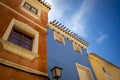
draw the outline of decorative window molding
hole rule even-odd
[[[2,44],[4,49],[9,51],[13,53],[28,59],[32,60],[37,57],[39,57],[38,52],[38,44],[39,32],[38,32],[31,27],[29,25],[17,20],[13,18],[10,23],[2,38],[1,40],[0,38],[0,43]],[[12,43],[8,41],[7,41],[11,31],[13,27],[18,30],[21,31],[21,32],[26,34],[32,37],[34,37],[33,41],[32,50],[32,51],[27,50]],[[14,26],[15,24],[15,28]]]
[[[25,2],[23,6],[25,8],[34,14],[38,15],[36,14],[38,14],[38,10],[26,2]]]
[[[83,44],[81,40],[81,42],[76,39],[70,35],[69,35],[62,29],[60,29],[58,25],[54,24],[53,25],[53,21],[51,24],[51,21],[48,25],[48,29],[49,27],[50,29],[60,33],[62,35],[66,38],[67,38],[71,41],[72,41],[76,43],[82,47],[83,47],[83,49],[87,50],[88,46]]]
[[[101,65],[102,66],[102,70],[103,70],[106,80],[114,80],[108,69],[107,64],[106,66],[103,62]]]
[[[107,71],[103,68],[105,67],[102,67],[103,72],[105,72]]]
[[[79,77],[80,77],[80,80],[94,80],[93,76],[90,69],[84,66],[77,63],[76,64],[76,65]]]
[[[102,69],[105,75],[111,77],[111,75],[109,71],[107,66],[103,63],[101,64],[102,68]]]
[[[106,80],[114,80],[113,77],[110,76],[106,74],[105,75]]]
[[[63,36],[58,33],[54,31],[54,39],[65,45],[65,41]]]
[[[28,0],[23,0],[21,4],[20,5],[21,9],[33,17],[37,19],[40,19],[41,9],[37,6],[35,5],[38,5],[34,3],[36,2],[32,2]]]
[[[81,47],[77,44],[73,42],[72,41],[73,48],[74,50],[82,54],[82,52]]]

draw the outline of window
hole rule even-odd
[[[106,80],[113,80],[112,76],[109,70],[109,67],[107,66],[110,66],[104,63],[100,64],[102,65],[102,69],[104,73]]]
[[[107,65],[103,64],[102,63],[102,67],[101,67],[104,73],[108,75],[110,75]]]
[[[8,40],[9,41],[15,44],[24,48],[28,50],[32,50],[32,48],[33,38],[30,37],[23,33],[22,33],[19,31],[15,29],[12,29],[11,33]]]
[[[77,63],[76,62],[77,72],[78,70],[78,75],[80,79],[81,80],[94,80],[94,78],[93,77],[90,69],[84,66]]]
[[[9,51],[14,54],[18,55],[24,58],[26,58],[30,60],[34,60],[32,59],[39,57],[38,52],[38,44],[39,32],[37,31],[27,24],[22,22],[18,20],[13,18],[10,23],[2,38],[2,40],[0,37],[0,42],[5,50]]]
[[[64,37],[58,33],[54,31],[54,39],[65,45]]]
[[[31,6],[31,5],[26,2],[25,2],[23,6],[25,8],[31,12],[35,14],[39,13],[37,12],[39,11],[35,8]]]
[[[21,10],[25,12],[31,16],[36,19],[40,19],[41,9],[41,7],[37,1],[31,0],[23,0],[20,5]]]
[[[82,54],[81,47],[77,44],[73,42],[72,42],[74,50]]]
[[[106,80],[113,80],[115,79],[111,76],[106,74],[105,75]]]
[[[103,72],[106,72],[104,68],[102,67]]]

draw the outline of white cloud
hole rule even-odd
[[[74,15],[73,13],[72,17],[68,15],[70,18],[70,20],[68,20],[64,17],[66,16],[62,16],[66,13],[64,13],[66,9],[70,9],[74,10],[74,8],[70,8],[70,6],[68,5],[63,6],[66,8],[60,8],[62,7],[57,5],[57,1],[55,0],[45,0],[52,5],[52,8],[50,12],[49,13],[49,21],[54,20],[54,19],[59,20],[61,17],[63,19],[65,23],[62,23],[66,25],[65,26],[69,27],[71,30],[78,34],[82,37],[86,38],[87,36],[87,28],[89,28],[89,26],[87,24],[87,18],[89,15],[91,11],[92,13],[92,10],[94,3],[95,0],[84,0],[82,4],[80,6],[78,10],[79,11],[74,11]]]
[[[103,34],[99,36],[96,41],[97,43],[101,43],[109,36],[107,34]]]
[[[74,14],[73,15],[71,18],[72,19],[68,22],[67,23],[70,28],[77,33],[82,37],[86,38],[87,36],[87,28],[89,28],[89,26],[87,24],[87,18],[92,10],[94,4],[94,0],[84,0],[78,11]]]
[[[55,0],[46,0],[46,2],[48,2],[51,6],[52,9],[50,11],[48,15],[49,15],[49,21],[53,20],[57,19],[55,20],[60,19],[63,14],[64,10],[57,6],[57,1]]]

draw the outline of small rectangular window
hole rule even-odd
[[[102,67],[103,72],[106,72],[104,68]]]
[[[4,48],[4,50],[6,50],[12,53],[13,54],[15,54],[22,57],[27,59],[32,60],[35,58],[39,57],[38,50],[39,36],[39,32],[30,26],[25,23],[14,18],[10,21],[10,22],[7,29],[6,30],[1,40],[0,41],[0,42]]]
[[[22,33],[19,31],[15,29],[12,29],[12,31],[9,37],[8,41],[9,41],[15,44],[24,48],[28,50],[32,50],[32,48],[33,38],[30,37],[23,33]]]
[[[72,42],[74,50],[82,54],[81,47],[77,44],[73,42],[73,44]]]
[[[56,32],[54,32],[54,39],[60,42],[61,43],[65,44],[64,37]]]
[[[84,66],[77,63],[76,64],[76,65],[78,73],[80,80],[94,80],[92,73],[91,75],[91,70],[87,67]]]
[[[39,13],[38,12],[38,10],[37,9],[33,7],[29,4],[25,2],[23,6],[25,8],[31,12],[35,14]]]
[[[31,12],[35,14],[37,14],[37,10],[35,8],[31,8]]]
[[[27,9],[28,9],[29,11],[31,6],[25,2],[23,6]]]

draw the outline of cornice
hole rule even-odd
[[[35,74],[44,76],[48,77],[48,74],[34,69],[29,68],[19,64],[17,64],[13,62],[0,58],[0,63],[14,68],[27,72]]]
[[[50,24],[49,22],[47,26],[49,26],[47,27],[59,33],[65,37],[66,38],[67,38],[72,41],[76,43],[85,49],[89,48],[88,47],[88,42],[87,42],[80,37],[75,33],[74,33],[70,30],[62,25],[61,27],[61,23],[56,22],[56,20],[53,20],[55,21],[51,21]]]
[[[119,69],[120,69],[120,67],[117,66],[110,62],[99,56],[92,52],[88,54],[88,57],[94,58],[96,60],[100,62],[103,61]]]
[[[51,9],[51,5],[50,5],[46,2],[45,1],[45,0],[44,1],[40,0],[27,0],[25,1],[29,2],[33,4],[39,8],[45,11],[45,12],[49,12]],[[34,4],[34,3],[35,3],[36,4]]]

